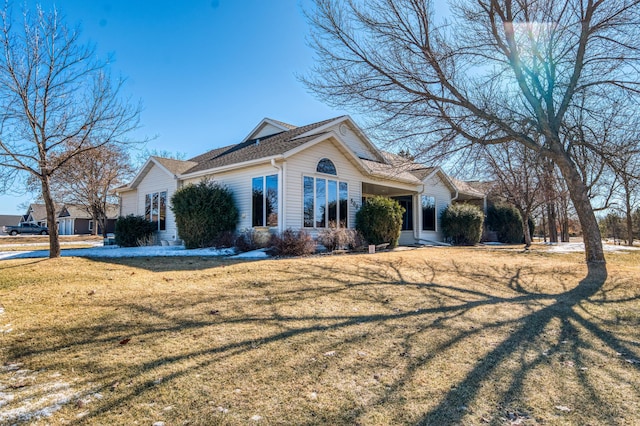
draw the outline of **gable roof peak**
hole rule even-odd
[[[299,126],[297,126],[290,124],[277,120],[271,118],[265,117],[263,120],[263,122],[270,122],[279,126],[287,128],[288,130],[292,130],[298,127]]]

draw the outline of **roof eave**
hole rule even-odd
[[[322,132],[325,130],[342,122],[348,121],[351,126],[355,129],[358,136],[367,144],[369,149],[377,156],[380,161],[386,163],[386,160],[382,153],[372,142],[366,135],[362,130],[353,120],[349,115],[344,115],[333,120],[321,126],[311,130],[299,136],[299,137],[303,137]]]
[[[217,173],[221,173],[233,170],[271,162],[271,160],[280,160],[285,157],[281,154],[275,155],[247,161],[238,163],[234,163],[229,165],[218,167],[211,168],[195,172],[190,173],[186,173],[177,175],[178,178],[182,180],[200,177],[208,175]]]

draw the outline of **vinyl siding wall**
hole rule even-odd
[[[167,191],[166,230],[158,232],[158,240],[171,240],[178,238],[174,215],[170,207],[170,200],[177,188],[177,182],[172,175],[154,165],[142,180],[138,186],[136,191],[127,192],[123,193],[121,198],[122,208],[122,215],[132,214],[145,216],[145,195],[151,193]],[[134,194],[134,197],[129,196],[128,194]]]
[[[122,216],[126,216],[131,214],[138,215],[137,200],[137,191],[128,191],[120,193],[120,209],[119,214]]]
[[[342,139],[349,148],[355,153],[357,157],[375,161],[379,159],[372,153],[368,145],[361,140],[360,138],[348,125],[344,124],[346,134],[341,133],[341,127],[343,124],[338,124],[340,125],[333,126],[328,129],[329,131],[332,130],[339,134]]]
[[[237,226],[237,231],[243,231],[252,227],[252,178],[276,174],[280,172],[270,164],[265,164],[230,172],[213,174],[205,177],[212,180],[226,186],[232,191],[239,213],[239,222]],[[206,178],[202,177],[184,181],[184,184],[196,183]],[[282,191],[280,188],[279,195],[279,204],[282,204]],[[279,189],[282,185],[280,175],[278,179]]]
[[[434,196],[436,201],[436,231],[422,231],[422,215],[421,198],[417,200],[418,211],[417,218],[418,218],[419,239],[435,241],[443,241],[443,237],[441,231],[440,215],[447,207],[451,202],[451,189],[442,180],[438,174],[424,181],[424,192],[419,195]]]

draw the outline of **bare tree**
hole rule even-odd
[[[631,151],[621,152],[611,161],[619,184],[616,191],[621,199],[621,209],[625,217],[626,239],[629,246],[633,245],[634,236],[633,225],[633,213],[640,203],[640,167],[640,153]]]
[[[126,134],[138,125],[139,107],[119,98],[123,80],[112,80],[108,72],[108,62],[97,59],[94,48],[80,43],[79,32],[66,26],[57,11],[45,12],[38,6],[35,12],[23,11],[22,22],[15,22],[8,5],[1,14],[0,43],[0,170],[2,181],[17,184],[28,174],[39,182],[50,229],[50,258],[59,257],[60,249],[54,203],[51,193],[51,177],[73,158],[102,146],[127,142]]]
[[[109,205],[118,200],[111,192],[115,187],[128,181],[134,171],[127,153],[121,145],[105,144],[77,155],[65,162],[51,177],[51,191],[57,202],[74,204],[82,206],[91,217],[96,225],[93,229],[94,236],[98,234],[98,228],[102,228],[102,233],[106,238],[107,228],[107,216]]]
[[[584,97],[587,105],[606,110],[615,99],[637,95],[640,85],[636,77],[639,61],[640,39],[637,35],[640,0],[580,0],[538,1],[484,0],[452,2],[452,18],[437,20],[432,7],[435,2],[424,0],[315,0],[315,7],[308,13],[313,27],[311,42],[318,56],[313,76],[304,80],[327,103],[365,112],[383,126],[419,140],[424,153],[468,153],[476,147],[517,142],[555,163],[565,181],[583,231],[587,261],[590,266],[604,265],[605,261],[600,234],[589,196],[589,190],[578,169],[568,142],[561,136],[568,112],[582,107],[576,95]]]
[[[483,158],[491,170],[491,175],[495,181],[494,191],[515,207],[521,215],[522,228],[525,241],[525,249],[529,249],[531,245],[531,233],[529,227],[529,219],[535,210],[545,203],[545,199],[541,183],[543,174],[539,159],[536,153],[519,144],[509,143],[502,146],[485,146]]]

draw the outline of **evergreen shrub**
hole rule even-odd
[[[135,247],[143,245],[152,238],[153,234],[157,229],[157,223],[151,222],[147,220],[142,216],[129,215],[125,217],[121,216],[116,220],[115,229],[115,243],[121,247]]]
[[[204,180],[196,184],[190,184],[176,191],[171,200],[171,208],[175,216],[179,236],[184,242],[185,248],[189,249],[215,246],[221,239],[223,233],[235,230],[239,215],[231,190],[215,182],[208,180]]]
[[[484,216],[480,208],[470,204],[450,204],[442,213],[440,218],[441,222],[441,228],[445,239],[455,245],[476,245],[480,240],[482,235]]]
[[[520,243],[524,240],[522,225],[522,217],[519,211],[514,206],[503,204],[498,204],[488,208],[487,213],[486,224],[488,228],[496,232],[499,242],[511,244],[516,244]],[[531,222],[528,223],[531,227]]]
[[[356,228],[367,242],[374,245],[389,243],[390,248],[397,246],[401,231],[402,225],[402,219],[405,209],[398,202],[387,197],[379,196],[374,196],[365,202],[356,214]]]

